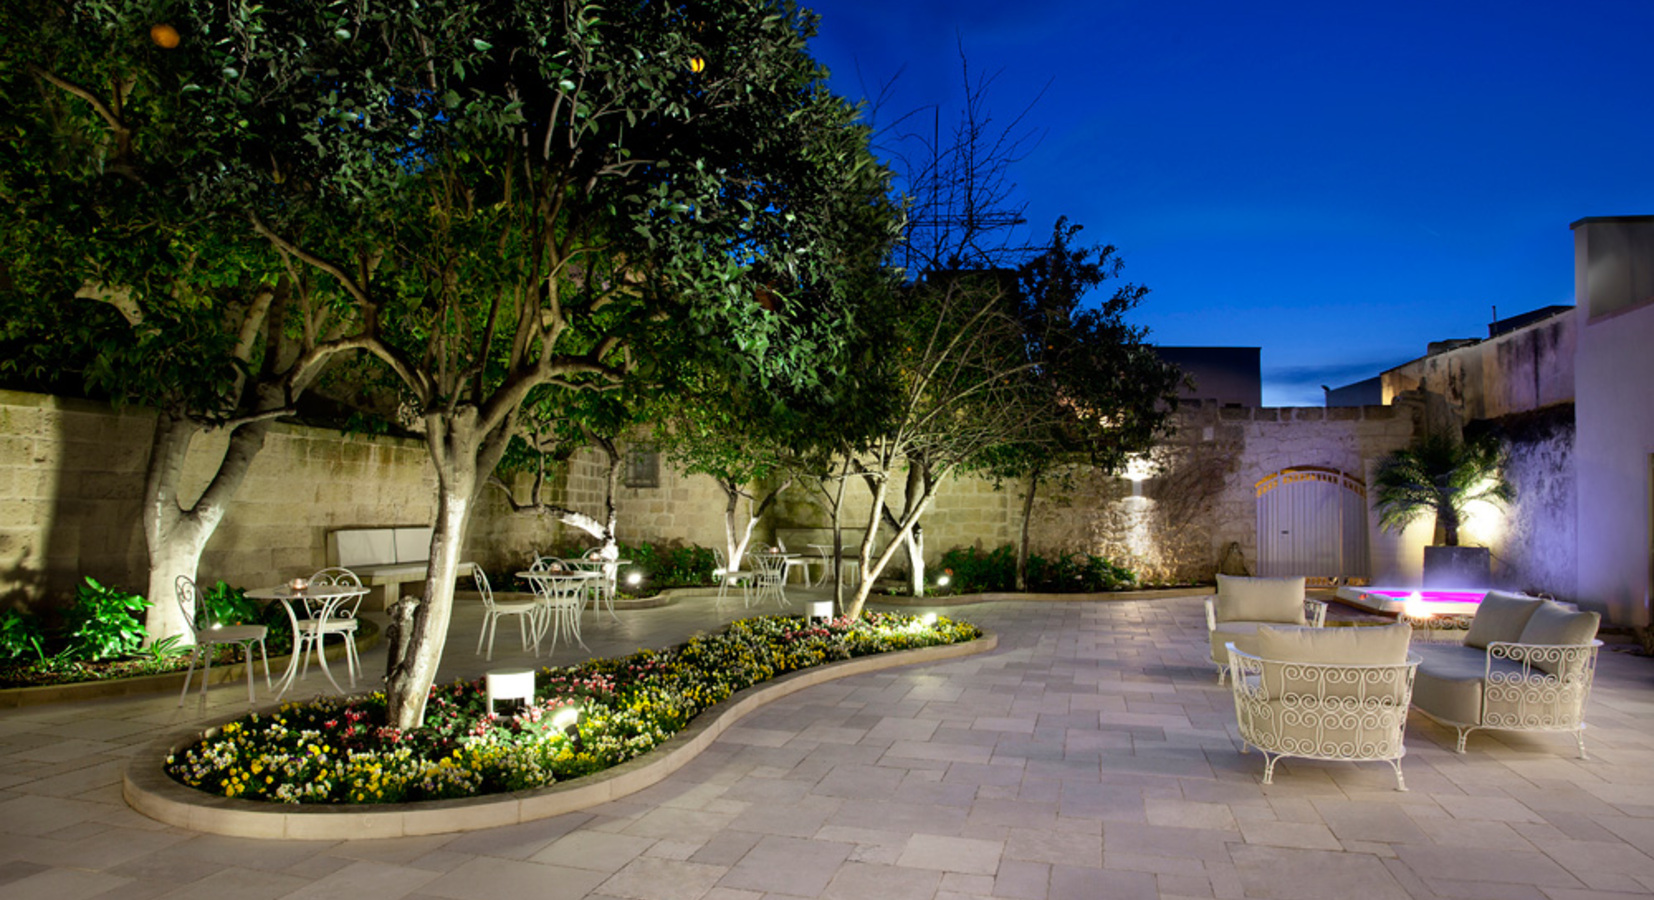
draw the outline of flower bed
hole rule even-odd
[[[369,804],[444,799],[534,788],[607,769],[643,754],[684,728],[697,714],[742,689],[788,672],[858,656],[973,640],[982,632],[967,622],[871,613],[859,619],[812,623],[799,618],[767,617],[737,621],[720,634],[699,636],[669,651],[641,651],[621,659],[595,659],[574,667],[539,670],[534,703],[508,716],[488,715],[482,681],[433,686],[424,728],[404,733],[386,726],[383,693],[285,705],[274,715],[253,714],[224,725],[200,742],[167,757],[166,773],[187,786],[223,796],[290,803]]]

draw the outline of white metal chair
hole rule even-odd
[[[360,665],[355,637],[359,629],[358,612],[363,593],[343,600],[336,600],[305,596],[303,602],[307,617],[298,621],[299,634],[295,635],[295,651],[302,647],[312,648],[318,656],[325,651],[325,639],[329,636],[338,636],[343,640],[346,650],[347,672],[351,687],[355,686]],[[362,587],[360,579],[353,571],[342,567],[328,567],[311,574],[308,583],[313,588],[340,586],[358,588]],[[309,654],[301,656],[301,678],[308,672]]]
[[[754,573],[748,570],[743,570],[728,564],[723,549],[714,548],[714,552],[717,566],[713,576],[718,579],[718,601],[720,605],[727,596],[730,584],[737,584],[741,588],[744,608],[751,605],[750,594]]]
[[[1227,644],[1234,643],[1242,652],[1255,654],[1255,635],[1262,625],[1299,625],[1319,628],[1324,625],[1327,608],[1326,602],[1305,597],[1305,579],[1301,577],[1238,577],[1219,574],[1217,578],[1217,595],[1204,598],[1211,662],[1218,668],[1218,684],[1223,684],[1228,668]]]
[[[773,597],[779,606],[784,607],[790,605],[785,593],[787,561],[777,550],[765,550],[748,554],[756,574],[755,579],[757,590],[756,602],[761,604],[766,597]]]
[[[1325,629],[1265,625],[1255,634],[1259,655],[1243,652],[1232,642],[1226,645],[1242,749],[1257,747],[1266,757],[1262,784],[1271,784],[1275,763],[1285,756],[1319,760],[1389,762],[1395,773],[1397,790],[1406,790],[1400,763],[1405,754],[1404,731],[1420,656],[1409,654],[1410,627],[1403,625]]]
[[[618,567],[613,561],[604,557],[601,548],[593,548],[585,553],[579,562],[580,568],[597,573],[600,577],[590,588],[595,600],[606,608],[611,617],[618,621],[614,604],[617,587]]]
[[[265,641],[268,630],[266,625],[222,625],[215,620],[198,587],[189,576],[179,576],[174,584],[177,600],[193,639],[194,647],[178,705],[183,707],[197,660],[203,660],[200,707],[204,713],[212,658],[216,646],[233,645],[242,647],[246,667],[249,705],[255,702],[251,656],[252,644],[258,644],[264,662],[267,690],[272,687]]]
[[[535,635],[532,643],[537,654],[538,650],[537,634],[538,630],[536,618],[540,608],[535,600],[496,601],[487,576],[481,566],[473,569],[473,579],[484,604],[484,619],[476,652],[483,653],[486,639],[486,660],[490,661],[499,619],[505,616],[517,616],[519,623],[523,648],[526,652],[531,647],[531,632]]]

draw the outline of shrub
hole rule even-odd
[[[1090,554],[1069,552],[1050,560],[1038,554],[1030,554],[1027,569],[1028,591],[1066,593],[1102,592],[1129,589],[1138,585],[1135,573],[1104,558]],[[960,547],[949,550],[941,559],[941,568],[951,574],[951,592],[1011,591],[1015,589],[1016,552],[1008,543],[988,553],[972,547]]]
[[[27,657],[44,657],[43,647],[44,635],[36,618],[13,609],[7,609],[0,617],[0,660],[15,660]]]
[[[137,650],[143,643],[146,633],[140,616],[149,605],[147,598],[102,585],[89,576],[77,591],[75,603],[67,613],[65,630],[68,636],[70,656],[77,659],[97,660],[127,655]]]

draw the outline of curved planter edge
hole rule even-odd
[[[302,840],[374,839],[470,831],[523,823],[577,811],[623,797],[656,784],[686,765],[747,714],[773,701],[812,686],[845,677],[889,668],[945,661],[994,651],[998,645],[998,634],[985,630],[981,638],[968,642],[860,657],[796,672],[748,688],[703,712],[691,725],[645,755],[594,775],[531,790],[452,800],[430,801],[380,806],[293,806],[219,797],[186,787],[170,778],[162,768],[165,756],[197,740],[208,729],[197,726],[157,739],[130,762],[123,776],[122,796],[133,809],[160,822],[195,831],[237,837]]]

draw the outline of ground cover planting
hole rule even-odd
[[[774,616],[739,620],[720,633],[698,635],[675,648],[537,671],[534,703],[490,714],[482,680],[433,686],[423,727],[404,731],[388,726],[384,693],[285,704],[275,713],[254,713],[211,730],[201,741],[168,755],[165,771],[182,784],[216,795],[284,803],[373,804],[449,799],[535,788],[601,771],[646,753],[683,729],[698,714],[740,690],[787,673],[854,657],[974,640],[983,634],[975,625],[937,617],[870,613],[856,619],[813,620]]]

